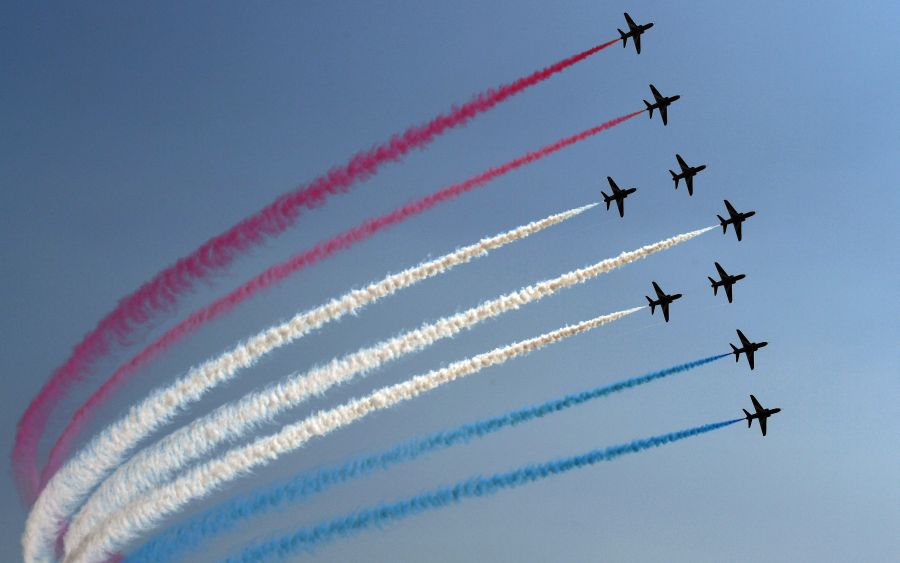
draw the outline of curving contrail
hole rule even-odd
[[[286,503],[298,502],[325,491],[331,487],[401,463],[407,462],[437,450],[465,443],[492,433],[580,405],[584,403],[676,374],[683,373],[729,356],[721,354],[679,364],[674,366],[523,408],[402,443],[381,452],[356,458],[340,465],[298,475],[286,483],[266,487],[258,491],[226,502],[164,532],[151,539],[142,547],[126,559],[132,563],[171,560],[232,529],[245,520],[265,513]]]
[[[411,516],[425,511],[455,504],[467,498],[481,497],[563,473],[629,454],[664,445],[726,427],[743,419],[736,419],[696,427],[592,451],[576,456],[567,457],[536,465],[528,465],[506,473],[499,473],[489,477],[473,477],[448,487],[439,488],[393,503],[374,506],[277,538],[247,547],[238,555],[227,559],[228,563],[255,562],[274,557],[285,557],[300,550],[311,550],[329,541],[359,531]]]
[[[666,239],[526,287],[483,303],[466,311],[437,320],[368,348],[363,349],[259,392],[251,393],[240,400],[226,405],[170,434],[152,446],[144,449],[123,465],[97,489],[74,519],[66,534],[66,545],[77,545],[105,517],[138,497],[168,481],[176,474],[223,442],[238,438],[259,424],[329,388],[377,368],[385,363],[427,347],[444,338],[449,338],[483,321],[500,315],[653,254],[689,240],[707,231],[710,227]]]
[[[615,126],[642,112],[636,112],[609,121],[541,148],[459,183],[449,186],[379,217],[367,221],[285,261],[270,268],[230,293],[190,315],[145,348],[117,370],[88,400],[77,412],[53,449],[43,475],[43,483],[47,482],[63,462],[74,439],[88,419],[116,388],[127,380],[137,369],[198,328],[233,309],[237,305],[301,269],[311,265],[372,236],[378,232],[489,182],[505,174]]]
[[[486,477],[475,477],[461,481],[451,486],[435,489],[391,504],[383,504],[357,511],[287,535],[249,546],[236,555],[227,559],[228,563],[256,562],[275,557],[286,557],[300,550],[311,550],[331,540],[430,510],[455,504],[467,498],[482,497],[507,489],[520,486],[601,462],[614,460],[619,457],[672,443],[722,428],[743,420],[736,419],[699,426],[591,451],[577,456],[565,457],[544,463],[523,466],[515,470]]]
[[[247,367],[272,350],[290,343],[327,323],[358,312],[364,307],[396,292],[484,255],[488,252],[526,237],[579,215],[597,204],[588,205],[558,213],[491,237],[384,278],[363,288],[353,290],[320,306],[298,314],[289,320],[263,331],[232,349],[196,367],[174,383],[153,393],[140,404],[132,408],[128,417],[111,426],[92,442],[77,460],[79,464],[67,469],[61,477],[67,483],[61,491],[58,481],[44,496],[56,495],[53,506],[66,507],[67,513],[48,512],[44,500],[33,508],[34,533],[58,527],[61,519],[70,515],[88,492],[116,465],[124,459],[124,455],[140,441],[210,389],[234,377],[239,370]],[[78,488],[71,487],[76,482]]]
[[[163,312],[169,311],[177,305],[181,296],[191,291],[198,280],[207,280],[210,275],[225,268],[246,251],[283,232],[295,222],[303,209],[322,205],[330,195],[346,192],[352,185],[375,174],[382,164],[398,160],[413,149],[424,147],[445,131],[461,125],[509,98],[559,73],[616,42],[612,40],[583,51],[508,84],[479,93],[468,102],[434,118],[425,124],[412,127],[389,140],[357,154],[346,164],[333,168],[327,173],[283,196],[222,234],[209,240],[192,253],[160,272],[134,292],[120,300],[115,309],[104,317],[76,346],[64,364],[56,369],[19,421],[13,452],[13,471],[24,498],[34,500],[40,488],[36,465],[37,445],[46,427],[50,414],[60,402],[70,387],[90,371],[97,360],[106,356],[114,344],[131,341],[136,328]]]
[[[265,465],[286,453],[296,450],[312,439],[353,423],[372,413],[411,399],[442,385],[478,372],[487,367],[500,364],[548,345],[625,317],[645,307],[637,307],[597,317],[532,338],[501,347],[451,364],[447,366],[377,390],[362,398],[352,400],[338,407],[317,413],[297,423],[287,425],[275,434],[257,439],[246,445],[231,449],[220,456],[193,468],[171,482],[132,502],[121,511],[111,514],[78,545],[67,543],[66,563],[98,562],[141,534],[155,527],[167,516],[176,512],[191,502],[255,468]]]

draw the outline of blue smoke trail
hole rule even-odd
[[[400,444],[382,452],[361,457],[340,465],[297,476],[288,482],[234,499],[198,515],[187,522],[157,535],[126,560],[132,562],[152,562],[167,561],[184,551],[195,548],[204,540],[211,539],[234,528],[239,521],[261,514],[286,502],[297,502],[324,491],[334,485],[367,475],[375,471],[415,459],[432,451],[457,445],[488,434],[579,405],[583,403],[675,374],[685,372],[731,355],[722,354],[692,361],[535,405]]]
[[[325,542],[392,521],[406,518],[428,510],[442,508],[469,498],[486,496],[508,488],[516,487],[603,461],[610,461],[620,456],[667,444],[724,427],[743,420],[739,418],[705,425],[588,452],[581,455],[563,458],[541,464],[529,465],[509,472],[496,474],[490,477],[475,477],[461,481],[452,486],[435,489],[397,502],[378,505],[273,539],[246,548],[238,555],[227,559],[228,563],[256,562],[269,557],[286,557],[301,550],[311,551]]]

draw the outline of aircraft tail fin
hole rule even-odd
[[[752,426],[752,419],[750,414],[746,409],[742,409],[744,413],[748,423],[748,428]]]
[[[613,199],[604,192],[602,190],[601,193],[603,197],[606,204],[606,209],[609,210],[610,208],[610,204],[612,200]]]
[[[679,183],[680,178],[679,177],[675,172],[670,169],[669,171],[675,183],[675,189],[678,189]]]
[[[649,115],[650,119],[652,119],[653,111],[654,107],[650,103],[645,100],[643,100],[643,101],[647,107],[647,110],[649,110]]]
[[[717,290],[718,286],[716,282],[713,278],[709,277],[708,278],[708,279],[710,282],[714,292],[714,295],[717,295]]]
[[[723,229],[723,233],[727,233],[727,223],[725,219],[720,215],[717,215],[718,218]]]
[[[651,314],[654,314],[657,303],[652,300],[649,296],[645,296],[650,306],[651,310]]]
[[[733,351],[733,354],[735,354],[736,362],[740,361],[739,360],[740,355],[741,351],[733,344],[730,344],[731,347]]]
[[[621,29],[617,29],[623,41],[623,48],[627,46],[627,39],[628,37],[625,32],[624,33]]]

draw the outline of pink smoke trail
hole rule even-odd
[[[42,486],[49,480],[67,456],[75,439],[103,401],[142,365],[204,324],[229,311],[245,300],[301,269],[315,263],[368,238],[380,231],[469,191],[505,174],[615,126],[644,112],[640,110],[614,119],[561,140],[486,171],[460,183],[449,186],[379,217],[374,218],[317,245],[267,270],[234,291],[192,314],[118,369],[87,401],[76,413],[58,440],[42,473]]]
[[[346,192],[353,184],[374,175],[382,164],[398,160],[414,148],[422,148],[446,131],[463,124],[509,98],[541,82],[617,42],[613,40],[576,54],[509,84],[480,93],[467,103],[435,118],[423,125],[415,126],[379,145],[357,154],[346,164],[332,169],[309,184],[284,195],[263,209],[205,243],[192,253],[159,273],[133,293],[119,301],[115,309],[100,321],[94,329],[83,338],[63,365],[58,368],[28,407],[19,422],[12,455],[13,471],[23,497],[30,503],[36,498],[40,485],[36,469],[37,446],[47,425],[49,415],[59,403],[69,388],[87,374],[95,362],[108,354],[113,343],[127,343],[135,330],[159,313],[169,310],[176,305],[179,297],[193,289],[195,283],[226,267],[242,253],[285,230],[295,222],[303,208],[313,208],[323,204],[330,195]]]

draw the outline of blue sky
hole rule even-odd
[[[885,560],[899,551],[898,418],[897,230],[900,125],[897,3],[795,3],[393,2],[375,6],[368,2],[86,4],[49,6],[9,1],[0,10],[0,233],[3,355],[1,450],[9,453],[16,421],[49,374],[88,330],[124,296],[171,262],[283,193],[363,149],[472,95],[615,36],[624,12],[657,25],[644,36],[642,55],[614,46],[509,102],[306,216],[289,232],[245,258],[153,329],[150,336],[270,265],[361,220],[601,121],[641,108],[649,82],[683,98],[671,108],[668,128],[642,116],[406,223],[291,279],[205,328],[148,368],[105,409],[94,431],[150,390],[243,337],[350,288],[493,233],[599,198],[607,174],[640,190],[628,200],[625,219],[599,209],[401,294],[276,353],[196,406],[179,423],[268,382],[518,287],[674,234],[713,224],[725,198],[759,213],[745,224],[744,242],[715,233],[504,317],[393,365],[278,419],[279,423],[448,362],[598,314],[640,304],[652,281],[684,293],[667,326],[646,312],[450,386],[313,444],[196,505],[194,510],[285,476],[415,436],[727,349],[736,328],[771,344],[759,353],[755,372],[728,361],[489,437],[353,484],[254,523],[203,553],[212,559],[251,539],[460,479],[741,414],[750,393],[785,410],[770,422],[769,437],[737,427],[421,517],[335,543],[312,560],[632,560],[709,561]],[[25,515],[6,467],[0,480],[2,559],[15,561]],[[706,281],[715,261],[749,276],[736,287],[734,305],[713,297]],[[694,198],[671,188],[675,153],[710,166],[696,181]],[[76,406],[115,364],[111,360],[54,415],[53,438]]]

